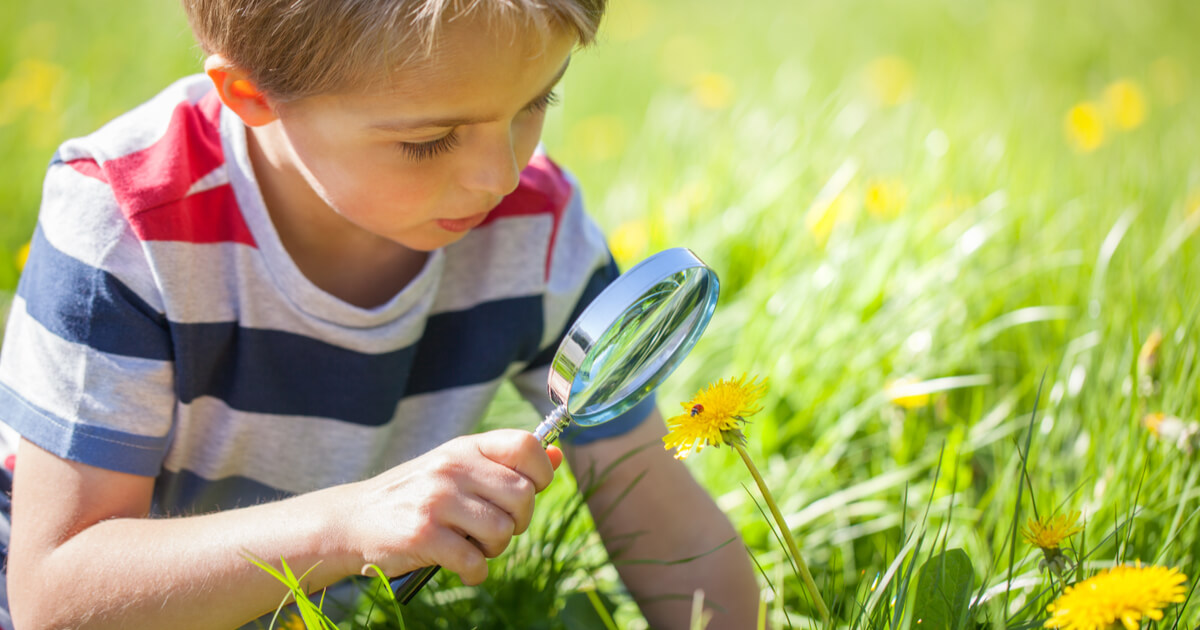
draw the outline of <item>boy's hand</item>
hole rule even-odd
[[[440,565],[458,574],[465,584],[480,584],[488,574],[486,558],[498,556],[508,545],[512,537],[525,531],[531,520],[535,494],[548,486],[563,456],[557,446],[544,449],[531,433],[518,430],[500,430],[457,438],[413,460],[365,481],[329,489],[341,493],[349,502],[335,502],[345,513],[333,515],[343,525],[345,551],[350,555],[346,573],[374,574],[366,569],[369,564],[378,565],[386,575],[394,577],[425,566]]]

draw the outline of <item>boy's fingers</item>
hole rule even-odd
[[[546,452],[550,459],[552,467],[555,471],[559,468],[564,458],[564,454],[560,448],[554,445],[546,446]]]
[[[518,430],[497,430],[482,435],[476,443],[480,453],[489,459],[516,471],[531,480],[539,492],[549,485],[555,470],[548,455],[548,450],[543,448],[538,440],[532,433]]]

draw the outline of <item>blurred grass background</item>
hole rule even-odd
[[[1197,472],[1191,452],[1153,437],[1142,419],[1154,411],[1189,422],[1200,417],[1197,316],[1200,311],[1200,229],[1199,4],[1185,1],[914,0],[721,3],[710,0],[615,1],[596,47],[577,53],[544,135],[551,154],[580,177],[591,209],[625,265],[665,247],[689,246],[721,273],[722,304],[694,355],[659,393],[666,414],[707,382],[748,372],[771,379],[766,409],[749,424],[750,445],[803,545],[810,565],[842,620],[854,620],[890,565],[918,559],[900,549],[910,533],[927,531],[968,552],[983,587],[1000,586],[1011,567],[1019,587],[1012,598],[981,597],[973,618],[988,626],[1035,624],[1054,592],[1036,567],[1041,554],[1019,541],[1010,565],[1012,525],[1030,515],[1082,510],[1087,525],[1079,543],[1088,569],[1136,560],[1181,567],[1193,584],[1197,575]],[[21,248],[32,233],[44,167],[62,138],[84,134],[201,65],[179,7],[147,0],[100,4],[72,0],[56,3],[4,3],[0,12],[0,293],[16,286]],[[742,483],[749,481],[736,458],[720,449],[688,463],[726,508],[779,592],[767,590],[776,620],[801,625],[809,609]],[[498,402],[491,424],[533,425],[508,395]],[[1018,498],[1021,461],[1015,445],[1032,426],[1026,491]],[[1172,608],[1167,621],[1191,627],[1200,619],[1195,604]],[[1139,349],[1156,329],[1163,337],[1153,364],[1139,365]],[[626,602],[617,617],[626,628],[640,624]]]

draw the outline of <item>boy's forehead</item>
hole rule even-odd
[[[564,29],[538,28],[532,25],[505,25],[478,18],[456,20],[448,24],[430,50],[411,57],[404,63],[386,73],[376,91],[400,96],[417,101],[436,100],[491,83],[503,83],[503,77],[527,79],[540,84],[557,78],[565,68],[569,55],[576,43],[575,34]]]
[[[577,42],[577,34],[564,30],[526,29],[519,31],[507,29],[480,29],[472,23],[455,23],[441,33],[433,50],[396,68],[380,72],[370,81],[354,89],[336,94],[317,95],[304,100],[313,105],[324,102],[347,114],[356,116],[369,127],[387,131],[451,125],[417,124],[423,121],[459,121],[464,124],[498,119],[515,108],[525,106],[553,87],[564,72]]]

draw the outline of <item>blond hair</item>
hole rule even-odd
[[[360,87],[392,70],[432,53],[441,27],[449,20],[479,12],[493,22],[510,25],[532,25],[543,29],[562,28],[574,33],[582,46],[593,42],[608,0],[182,0],[191,27],[205,54],[219,54],[248,72],[256,87],[278,101],[288,101],[312,95]]]

